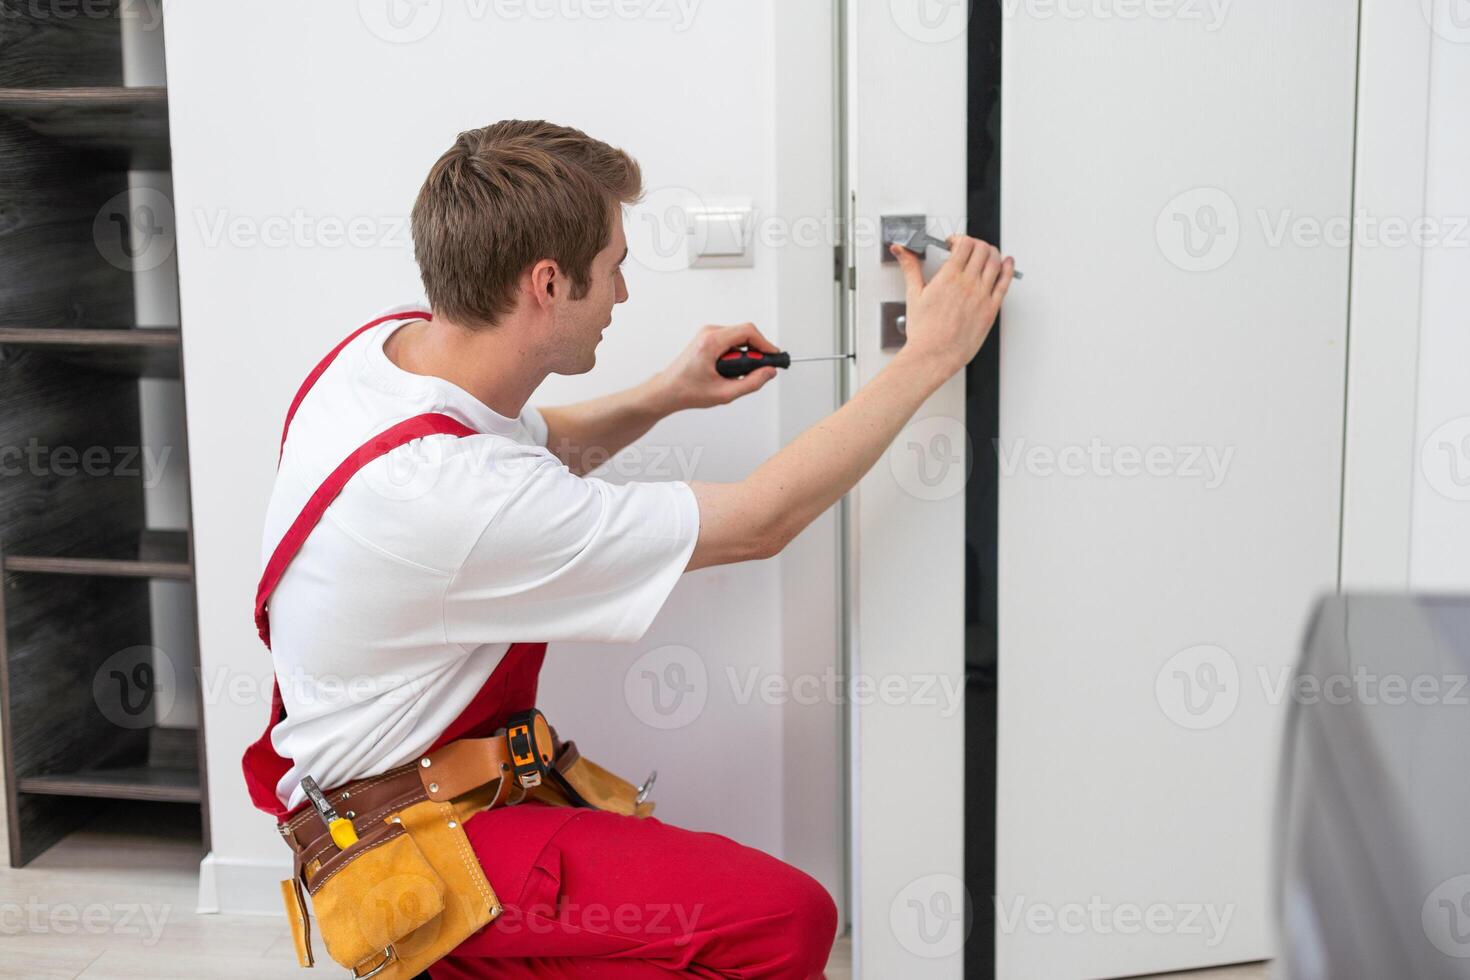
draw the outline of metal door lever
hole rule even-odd
[[[892,263],[897,260],[888,249],[889,244],[897,244],[923,258],[928,247],[935,247],[945,251],[949,250],[946,240],[927,234],[925,215],[882,215],[880,222],[880,235],[882,247],[881,263]],[[1013,274],[1018,281],[1024,277],[1017,269]]]
[[[923,256],[927,247],[935,247],[948,252],[949,248],[945,241],[920,230],[907,233],[901,240],[896,238],[895,243],[916,254]],[[1022,272],[1017,269],[1013,269],[1013,278],[1019,280],[1023,278]]]

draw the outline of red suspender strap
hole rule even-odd
[[[437,412],[412,417],[371,438],[334,469],[309,500],[277,546],[267,564],[257,590],[254,612],[257,630],[268,648],[270,644],[268,601],[290,563],[324,513],[358,471],[376,459],[416,439],[433,435],[470,436],[476,431],[451,417]],[[284,716],[284,705],[277,682],[273,690],[269,722],[263,735],[247,748],[242,761],[247,784],[254,806],[279,817],[286,813],[274,791],[292,764],[276,753],[271,741],[271,731]],[[392,319],[430,319],[428,312],[408,311],[381,317],[356,330],[316,365],[291,403],[282,437],[282,451],[291,420],[308,392],[342,350],[363,332]]]
[[[257,630],[268,649],[270,645],[267,606],[268,599],[291,560],[326,509],[357,471],[378,457],[422,435],[441,433],[459,435],[470,434],[470,430],[449,417],[441,415],[422,415],[403,422],[369,440],[333,471],[309,500],[304,510],[293,523],[273,553],[258,587],[255,608]],[[279,453],[283,453],[291,422],[308,393],[349,343],[373,327],[394,320],[414,320],[433,319],[429,311],[409,310],[378,317],[353,331],[322,358],[309,373],[295,395],[288,409],[282,433]],[[438,424],[447,428],[434,428],[429,419],[444,420]],[[416,424],[431,426],[422,432],[414,428]]]
[[[271,556],[258,587],[255,603],[255,622],[262,641],[270,647],[268,601],[293,558],[328,507],[355,473],[370,462],[415,439],[430,435],[446,434],[461,437],[475,434],[474,430],[443,414],[423,414],[397,424],[363,444],[333,471],[308,501]],[[247,748],[242,761],[246,782],[253,804],[258,808],[279,818],[287,813],[276,795],[276,787],[289,770],[292,762],[276,753],[271,738],[272,729],[284,718],[284,704],[277,681],[273,687],[270,715],[264,734]]]
[[[432,319],[431,313],[424,311],[406,311],[398,313],[386,315],[373,320],[353,332],[329,352],[311,371],[298,391],[288,409],[281,437],[281,453],[283,451],[290,425],[302,401],[320,377],[345,347],[360,335],[370,329],[388,321],[399,319]]]
[[[268,562],[258,586],[255,603],[255,621],[261,640],[270,647],[268,604],[269,598],[295,555],[327,509],[354,475],[370,462],[413,440],[432,435],[449,435],[463,437],[475,434],[475,430],[447,415],[431,413],[410,418],[369,439],[338,465],[313,494],[277,546]]]

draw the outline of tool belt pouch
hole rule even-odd
[[[304,884],[330,957],[357,977],[375,977],[379,980],[408,980],[425,970],[501,913],[501,906],[474,856],[460,817],[452,803],[425,800],[420,793],[417,801],[381,814],[371,824],[359,821],[359,840],[340,851],[328,835],[315,839],[296,854],[296,880],[282,890],[295,934],[297,921],[306,930],[306,915],[297,884]],[[311,965],[309,934],[296,936],[298,956],[303,966]]]
[[[649,817],[655,805],[647,797],[654,776],[639,788],[580,755],[574,742],[562,742],[539,711],[518,713],[496,736],[453,741],[412,764],[329,793],[328,803],[353,822],[359,840],[340,850],[316,810],[309,808],[279,827],[295,854],[295,879],[281,884],[301,966],[312,966],[309,923],[302,891],[308,893],[330,956],[358,978],[410,980],[501,914],[502,907],[483,873],[463,827],[477,812],[534,798],[559,806],[591,807],[636,817]]]

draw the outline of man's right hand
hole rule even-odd
[[[965,367],[977,354],[992,328],[1014,275],[1014,260],[1007,256],[1003,261],[996,247],[970,236],[954,235],[947,239],[951,254],[931,280],[924,283],[921,260],[912,252],[896,244],[890,246],[902,269],[906,282],[906,340],[903,350],[935,361],[948,377]]]

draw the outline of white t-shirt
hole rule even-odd
[[[412,760],[430,747],[474,696],[513,642],[566,641],[632,642],[642,637],[688,563],[698,537],[699,513],[692,489],[683,481],[614,484],[575,475],[545,447],[547,427],[539,412],[527,406],[517,420],[503,417],[451,382],[402,371],[383,354],[384,340],[406,320],[392,319],[364,333],[343,349],[303,400],[290,427],[267,515],[262,564],[327,474],[373,435],[415,414],[441,411],[480,433],[469,437],[432,436],[414,441],[373,462],[352,478],[298,552],[269,601],[274,664],[287,714],[271,735],[275,751],[294,763],[276,790],[289,808],[304,801],[299,780],[309,773],[324,788],[380,773]],[[384,314],[424,309],[405,305]]]

